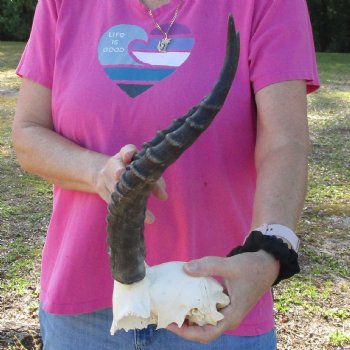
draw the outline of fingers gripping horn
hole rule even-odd
[[[127,167],[125,172],[117,183],[111,197],[111,201],[108,207],[107,225],[110,262],[113,278],[124,284],[130,284],[142,280],[145,275],[145,266],[144,223],[147,200],[156,182],[167,168],[178,159],[183,152],[194,143],[201,134],[211,123],[223,105],[233,82],[239,59],[239,34],[235,30],[233,18],[230,14],[228,21],[228,30],[225,60],[219,78],[210,94],[184,116],[175,120],[169,127],[161,131],[150,141],[145,143],[140,151],[136,153],[131,164]]]

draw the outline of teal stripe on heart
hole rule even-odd
[[[108,67],[104,69],[106,73],[111,80],[122,81],[153,81],[151,82],[159,81],[167,77],[175,71],[175,69],[170,69],[140,68],[136,68],[114,67]]]

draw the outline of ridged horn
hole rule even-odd
[[[111,201],[108,207],[107,226],[111,270],[114,279],[124,284],[130,284],[142,280],[145,275],[145,266],[144,223],[147,200],[156,182],[167,168],[178,159],[183,152],[195,142],[202,133],[211,123],[223,105],[232,84],[238,64],[239,54],[239,34],[235,30],[233,16],[230,15],[228,21],[228,30],[225,60],[218,80],[210,94],[184,116],[175,120],[168,128],[158,132],[152,140],[144,144],[140,152],[136,153],[133,160],[117,183],[111,197]]]

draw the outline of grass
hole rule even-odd
[[[24,173],[18,166],[11,143],[11,126],[17,99],[15,92],[19,90],[20,80],[15,74],[15,69],[24,46],[24,43],[14,43],[0,42],[0,180],[0,305],[0,348],[19,349],[40,349],[40,344],[35,327],[31,326],[34,320],[37,324],[36,317],[38,306],[38,289],[40,258],[44,235],[46,230],[51,204],[51,186],[42,180],[35,176]],[[25,321],[25,327],[28,335],[22,340],[23,332],[19,331],[20,338],[13,335],[12,343],[7,346],[1,341],[10,332],[15,332],[8,329],[8,324],[19,324],[18,328],[22,327],[23,317]],[[33,331],[36,335],[32,336]]]
[[[310,279],[303,279],[299,277],[295,277],[287,282],[279,295],[275,299],[275,307],[278,312],[284,313],[290,310],[294,306],[301,306],[308,312],[314,313],[319,311],[314,302],[316,300],[327,300],[330,295],[332,284],[328,283],[320,288]]]
[[[326,319],[339,320],[341,320],[342,321],[350,318],[350,310],[342,308],[332,308],[334,309],[329,309],[324,312],[323,315]]]
[[[341,348],[349,344],[350,316],[349,262],[350,262],[349,240],[350,224],[350,64],[350,54],[317,54],[321,80],[323,85],[318,92],[309,96],[308,101],[311,144],[311,150],[309,158],[309,185],[305,208],[298,231],[303,240],[300,256],[302,264],[302,273],[281,285],[275,292],[275,301],[276,315],[283,331],[283,320],[289,317],[291,312],[301,315],[301,319],[309,320],[310,324],[316,320],[322,337],[321,328],[329,332],[328,342],[323,345],[326,349]],[[305,346],[301,341],[300,347]],[[304,330],[298,329],[301,334]]]
[[[350,54],[318,54],[317,58],[323,87],[316,93],[309,96],[309,118],[311,142],[309,181],[309,189],[303,214],[298,230],[303,242],[300,258],[303,273],[277,286],[274,291],[277,328],[281,350],[290,348],[307,349],[340,349],[350,345],[350,275],[349,271],[350,255],[349,247],[350,215],[350,64]],[[10,139],[10,130],[16,102],[16,96],[1,94],[1,90],[18,90],[19,81],[14,72],[24,44],[0,42],[0,241],[0,292],[2,303],[16,314],[23,303],[19,300],[31,300],[20,312],[28,315],[28,320],[36,314],[37,306],[40,253],[49,217],[52,197],[51,185],[32,175],[23,173],[16,162]],[[21,341],[15,338],[9,349],[22,348]],[[3,313],[0,307],[0,327]],[[309,340],[310,334],[318,335]],[[30,348],[39,348],[37,343]]]
[[[310,267],[311,267],[308,273],[311,276],[319,275],[324,276],[332,275],[339,276],[347,278],[350,277],[349,270],[344,261],[343,261],[332,255],[328,253],[320,253],[318,250],[307,247],[302,248],[302,252],[308,259]]]
[[[344,88],[344,84],[347,85],[349,84],[350,69],[349,60],[349,54],[333,53],[317,53],[317,61],[321,80],[324,87],[328,89],[330,84],[335,85],[342,90]],[[334,88],[334,86],[331,87]]]
[[[24,43],[20,42],[8,42],[0,41],[0,89],[18,89],[20,83],[15,74],[15,69],[19,61],[22,52],[24,47]]]
[[[32,282],[28,275],[30,275],[33,269],[36,268],[35,260],[40,259],[41,249],[28,245],[25,239],[22,235],[19,235],[14,241],[10,242],[9,246],[0,245],[0,253],[1,258],[0,261],[3,266],[8,266],[6,273],[6,278],[0,280],[0,290],[14,292],[18,295],[23,296]]]
[[[329,344],[336,347],[342,347],[348,345],[350,345],[350,334],[346,334],[342,332],[337,330],[337,331],[331,334]]]

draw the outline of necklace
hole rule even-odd
[[[168,46],[172,39],[168,37],[170,31],[177,17],[181,6],[182,6],[182,1],[179,6],[176,9],[173,17],[169,25],[168,30],[164,31],[156,20],[151,9],[148,9],[148,13],[151,18],[152,19],[155,26],[164,36],[159,42],[157,46],[158,51],[161,52],[166,52]]]

